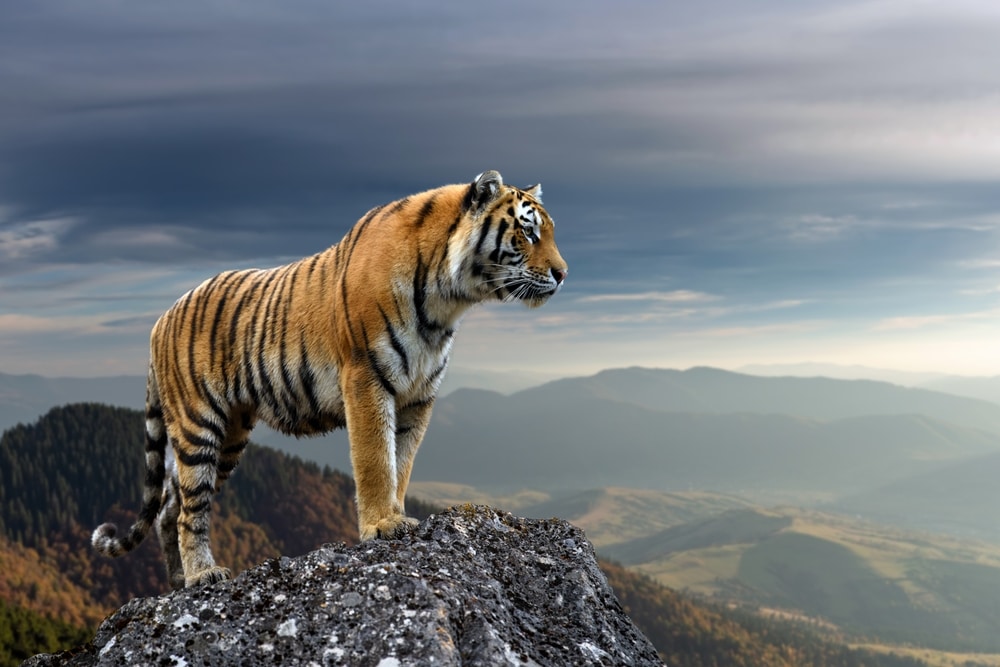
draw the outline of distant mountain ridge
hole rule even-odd
[[[703,367],[684,371],[637,368],[607,370],[588,377],[560,379],[506,396],[485,390],[461,389],[438,399],[431,424],[414,469],[414,480],[466,483],[492,490],[529,488],[560,493],[610,486],[674,490],[702,489],[756,496],[809,495],[818,500],[867,492],[913,475],[929,473],[945,465],[1000,450],[1000,405],[926,390],[904,388],[881,382],[799,378],[764,378]],[[339,469],[350,470],[349,450],[344,430],[317,439],[290,440],[257,428],[253,438],[289,453]],[[99,380],[51,380],[0,375],[0,407],[14,377],[22,391],[51,400],[82,390],[93,400],[115,401],[113,393],[102,396]],[[113,379],[124,387],[133,407],[142,403],[141,377]]]
[[[464,389],[439,402],[415,468],[414,479],[459,482],[485,488],[513,486],[560,493],[604,486],[621,486],[667,490],[700,489],[749,495],[787,492],[838,495],[877,487],[894,480],[932,470],[944,464],[1000,449],[1000,437],[993,433],[915,415],[876,415],[827,421],[776,414],[667,412],[596,396],[587,385],[580,389],[567,382],[506,396]],[[476,434],[472,451],[469,434]]]
[[[872,380],[843,380],[818,377],[761,377],[706,367],[696,367],[682,371],[677,370],[633,367],[605,370],[588,377],[566,378],[521,391],[513,395],[527,400],[570,401],[586,398],[603,398],[668,412],[778,414],[822,420],[833,420],[860,416],[918,414],[961,425],[1000,433],[1000,406],[983,400],[960,397],[932,390],[910,388]]]

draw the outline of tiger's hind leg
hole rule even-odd
[[[167,478],[163,495],[162,508],[157,519],[156,530],[160,541],[166,564],[168,581],[172,589],[181,589],[185,587],[185,578],[179,543],[178,523],[180,514],[180,496],[179,483],[175,466],[172,457],[168,459]]]
[[[236,416],[230,423],[221,449],[216,481],[216,492],[220,489],[223,484],[231,475],[237,466],[242,455],[247,446],[250,434],[254,426],[254,414],[249,411],[244,411]]]
[[[181,411],[183,416],[171,425],[170,433],[177,467],[178,511],[178,543],[186,587],[218,582],[231,577],[229,569],[217,566],[211,551],[210,535],[211,502],[215,491],[222,448],[227,428],[200,414],[195,407]],[[202,406],[202,414],[215,416],[207,406]]]

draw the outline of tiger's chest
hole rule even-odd
[[[377,340],[369,359],[375,372],[381,379],[398,406],[431,398],[436,395],[447,366],[454,337],[454,330],[448,329],[431,332],[421,331],[419,326],[409,324],[389,329]]]

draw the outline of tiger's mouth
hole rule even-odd
[[[502,300],[507,301],[521,301],[529,307],[538,307],[546,302],[559,291],[561,284],[541,283],[523,277],[509,280],[505,283],[507,294]]]

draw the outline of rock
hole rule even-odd
[[[625,614],[597,564],[594,551],[582,531],[561,520],[528,520],[485,507],[466,505],[428,518],[401,540],[368,542],[356,546],[328,545],[301,557],[270,560],[228,581],[151,598],[134,599],[104,621],[91,643],[74,651],[32,657],[23,665],[368,665],[375,667],[422,665],[662,665],[653,646]]]

